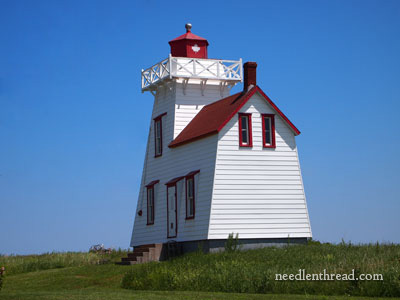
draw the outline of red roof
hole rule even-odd
[[[206,41],[206,42],[208,46],[208,41],[205,39],[192,33],[190,31],[170,41],[169,42],[169,43],[181,40],[193,40],[202,41]]]
[[[272,107],[284,120],[294,132],[296,136],[301,133],[258,86],[255,86],[246,93],[242,92],[230,96],[205,106],[202,109],[169,145],[169,147],[176,147],[210,135],[218,133],[232,118],[251,97],[258,91]]]

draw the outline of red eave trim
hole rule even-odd
[[[153,120],[157,120],[162,118],[163,116],[167,115],[167,112],[165,112],[161,114],[154,118],[153,119]]]
[[[196,171],[192,171],[185,175],[186,178],[191,177],[199,173],[201,171],[199,170],[194,170]]]
[[[166,183],[165,184],[165,185],[170,186],[175,185],[175,183],[183,179],[184,178],[186,177],[184,176],[180,176],[172,179]]]
[[[186,144],[194,141],[200,139],[210,136],[219,132],[218,130],[213,130],[213,131],[197,136],[189,139],[182,142],[176,142],[175,144],[173,140],[168,146],[170,148],[172,148]]]
[[[160,182],[158,181],[160,180],[155,180],[153,181],[152,181],[144,187],[147,187],[145,188],[151,187]]]

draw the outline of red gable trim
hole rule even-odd
[[[254,86],[247,94],[244,100],[236,110],[225,120],[217,130],[220,131],[238,112],[256,92],[259,92],[267,101],[280,116],[284,119],[297,135],[301,133],[294,125],[273,102],[258,86]]]
[[[301,133],[297,128],[284,114],[272,101],[258,86],[256,86],[257,90],[269,103],[274,109],[286,122],[293,130],[296,134],[297,135],[299,135]]]
[[[167,146],[171,148],[179,146],[220,132],[224,127],[239,111],[257,91],[272,107],[276,112],[288,125],[292,129],[297,136],[300,132],[261,89],[257,86],[255,86],[246,93],[241,92],[222,99],[205,106],[200,111],[172,142]]]
[[[151,187],[160,182],[158,181],[160,180],[155,180],[151,182],[144,187],[148,188]]]

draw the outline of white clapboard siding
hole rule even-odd
[[[178,231],[177,237],[171,239],[179,241],[202,240],[207,238],[209,222],[213,180],[215,169],[215,164],[218,136],[214,135],[186,145],[171,149],[167,147],[175,136],[175,123],[177,118],[181,118],[179,125],[183,129],[182,119],[187,124],[199,109],[189,109],[190,113],[188,118],[182,117],[179,111],[179,107],[187,112],[187,106],[194,104],[188,97],[188,104],[182,96],[182,86],[178,84],[169,88],[161,88],[156,96],[152,115],[152,119],[163,113],[168,113],[162,118],[163,152],[161,157],[154,158],[154,135],[153,120],[151,123],[144,167],[131,242],[132,247],[145,244],[168,242],[167,233],[167,204],[165,183],[176,177],[183,176],[194,170],[201,170],[195,177],[195,190],[196,196],[195,219],[186,221],[184,180],[179,181],[177,185],[178,193],[178,221],[177,225]],[[154,225],[147,225],[147,203],[145,186],[153,180],[161,181],[155,185],[155,220]],[[204,93],[209,96],[201,96],[199,85],[197,85],[198,93],[206,105],[213,99],[217,101],[220,97],[219,88],[217,93],[205,89]],[[193,87],[188,84],[187,89],[187,95],[194,95]],[[138,210],[143,212],[142,217],[137,214]]]
[[[175,115],[175,123],[174,138],[181,132],[205,105],[212,103],[221,99],[225,97],[229,96],[229,89],[227,88],[224,89],[221,95],[221,90],[219,85],[207,85],[204,87],[203,94],[199,84],[191,84],[189,80],[184,93],[184,86],[181,82],[176,84],[176,92]]]
[[[218,145],[210,221],[208,232],[208,239],[226,239],[230,233],[238,233],[240,238],[266,238],[311,237],[311,231],[294,134],[291,128],[284,122],[261,96],[256,93],[241,109],[240,112],[252,113],[252,126],[253,148],[240,148],[238,138],[238,115],[234,116],[221,131],[218,136]],[[262,144],[262,124],[261,113],[275,113],[276,149],[263,149]]]

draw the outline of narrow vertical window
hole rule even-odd
[[[155,196],[154,187],[158,182],[159,184],[159,180],[155,180],[146,185],[147,197],[147,225],[152,225],[154,224],[155,216]]]
[[[162,138],[162,117],[167,114],[165,113],[162,114],[158,116],[159,117],[154,118],[154,135],[155,153],[155,157],[158,157],[162,155],[162,150],[163,145]]]
[[[266,148],[276,148],[275,135],[275,130],[274,115],[272,114],[262,114],[262,125],[263,143],[263,147]]]
[[[186,219],[193,219],[195,214],[195,191],[194,180],[194,176],[190,176],[186,178]]]
[[[154,186],[152,186],[147,188],[147,225],[153,225],[154,223]]]
[[[251,118],[251,114],[239,113],[239,146],[244,147],[252,147],[252,131]]]

